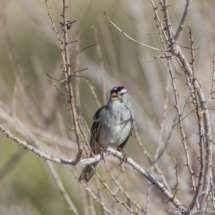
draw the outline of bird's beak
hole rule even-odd
[[[112,94],[112,100],[117,100],[118,99],[118,95],[114,92]]]

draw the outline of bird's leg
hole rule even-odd
[[[102,160],[104,161],[104,165],[105,163],[104,150],[101,146],[100,149],[100,154],[102,158]]]
[[[123,150],[124,149],[118,146],[117,149],[118,151],[122,152],[122,157],[123,155],[122,160],[119,165],[120,167],[124,161],[127,162],[127,155],[125,151]]]
[[[95,154],[94,154],[92,149],[91,148],[90,146],[90,155],[93,157],[95,157]]]

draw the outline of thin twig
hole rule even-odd
[[[191,65],[193,73],[194,76],[195,74],[194,61],[195,61],[194,54],[193,43],[194,45],[193,35],[191,27],[189,27],[189,31],[191,43],[191,59],[192,57]]]
[[[63,15],[62,13],[64,26],[63,28],[64,36],[64,49],[60,51],[62,51],[62,55],[64,55],[65,62],[64,60],[63,62],[65,79],[67,80],[65,84],[66,84],[66,88],[69,96],[68,102],[71,109],[71,119],[73,123],[74,127],[74,130],[76,137],[78,149],[78,153],[76,156],[75,162],[76,164],[78,163],[80,159],[82,154],[83,148],[80,136],[80,132],[77,121],[77,116],[75,107],[74,102],[73,90],[72,85],[70,79],[71,75],[70,66],[69,67],[70,63],[68,48],[68,39],[66,23],[67,23],[66,12],[67,9],[66,0],[63,0]],[[77,42],[76,45],[78,44]]]
[[[196,50],[200,49],[200,45],[198,48],[195,48],[191,47],[193,48],[185,46],[178,44],[180,43],[175,42],[176,44],[183,48],[189,49],[192,50]]]
[[[185,153],[187,163],[186,166],[188,167],[191,177],[192,187],[194,188],[195,186],[194,173],[192,169],[191,163],[186,141],[186,137],[184,131],[183,125],[181,119],[181,112],[179,106],[179,100],[177,92],[174,81],[175,77],[173,77],[173,74],[170,66],[170,62],[168,61],[167,60],[167,64],[169,71],[169,73],[171,77],[172,82],[172,86],[175,100],[175,106],[178,114],[180,125],[180,130],[182,138],[182,142]]]
[[[109,168],[106,166],[105,167],[111,178],[111,179],[117,187],[118,187],[122,194],[124,194],[128,200],[129,201],[134,205],[141,211],[144,213],[146,213],[146,210],[133,200],[128,193],[128,192],[125,191],[120,184],[116,178],[111,172]]]
[[[87,197],[85,192],[84,187],[81,186],[81,183],[79,183],[80,192],[81,196],[81,200],[83,208],[83,215],[89,215],[89,214],[88,211],[89,213],[87,201]]]
[[[97,195],[101,203],[104,205],[104,200],[102,195],[102,191],[98,178],[96,181]],[[106,210],[105,212],[104,208],[102,208],[102,215],[106,215]]]
[[[60,91],[56,85],[54,85],[58,91],[63,97],[66,101],[67,101],[67,100],[64,94]]]
[[[142,151],[147,158],[151,165],[155,165],[154,166],[155,168],[158,173],[162,179],[165,186],[168,190],[169,191],[171,191],[169,186],[166,180],[166,179],[162,173],[160,169],[156,163],[154,164],[153,164],[153,160],[148,153],[144,147],[142,143],[138,134],[136,126],[135,127],[134,129],[135,139],[142,150]]]
[[[211,91],[209,96],[207,100],[201,113],[201,115],[204,113],[207,108],[209,102],[212,98],[212,94],[213,95],[215,91],[214,88],[215,74],[215,52],[213,55],[213,67],[212,82]]]
[[[17,144],[24,147],[24,148],[29,150],[36,154],[40,157],[41,157],[45,160],[49,160],[54,162],[56,163],[60,163],[60,159],[54,157],[42,152],[42,151],[39,150],[25,142],[20,140],[20,139],[12,134],[7,130],[6,129],[1,123],[0,125],[0,130],[9,138],[13,140],[17,143],[19,143]]]
[[[178,175],[179,177],[179,160],[176,161],[174,157],[173,158],[175,164],[175,168],[176,182],[174,187],[173,190],[175,190],[174,195],[173,193],[174,197],[175,198],[178,194],[179,196],[180,191],[179,182]]]
[[[52,79],[59,82],[61,81],[52,77],[46,72],[47,76]]]
[[[134,211],[129,207],[128,206],[128,205],[120,200],[113,192],[114,191],[111,191],[109,187],[107,185],[104,180],[103,181],[97,173],[96,174],[96,175],[99,180],[104,186],[104,188],[106,188],[111,195],[115,198],[117,203],[119,202],[121,204],[131,213],[138,215],[140,213],[138,213]]]
[[[175,41],[179,41],[178,40],[182,33],[184,26],[185,26],[188,15],[188,13],[191,9],[190,5],[191,5],[192,0],[186,0],[186,4],[185,8],[181,21],[174,37],[175,39]]]
[[[75,215],[79,215],[78,211],[77,210],[71,200],[69,196],[65,190],[62,183],[59,178],[51,162],[49,161],[46,162],[48,166],[50,171],[51,171],[51,173],[55,180],[61,192],[69,205],[72,211]]]
[[[77,46],[79,45],[85,34],[85,31],[81,36],[80,38],[75,45],[70,51],[69,53],[72,53]]]
[[[93,198],[102,208],[104,210],[109,214],[113,215],[113,213],[111,213],[111,211],[104,205],[105,204],[101,202],[96,196],[93,192],[87,185],[88,184],[83,183],[83,181],[82,181],[80,182],[79,182],[84,188],[88,193],[89,195],[93,197]],[[77,180],[79,179],[79,177],[72,167],[68,165],[67,164],[67,168],[69,168],[74,175]]]
[[[189,99],[191,95],[191,92],[189,92],[188,98],[186,100],[182,110],[182,117],[184,114],[184,112]]]
[[[97,104],[98,104],[98,105],[100,109],[101,105],[95,92],[94,88],[95,87],[91,85],[89,81],[90,80],[86,80],[87,83],[94,97]]]
[[[113,43],[111,34],[110,33],[110,29],[108,25],[106,25],[106,21],[105,17],[102,16],[97,19],[98,21],[99,28],[102,36],[102,45],[104,44],[110,64],[111,71],[114,76],[119,83],[121,83],[121,77],[119,69],[118,61],[116,52],[115,47]]]
[[[95,208],[94,210],[93,200],[92,196],[89,196],[90,203],[89,204],[89,208],[91,212],[92,215],[96,215]]]
[[[160,19],[158,15],[158,10],[160,5],[162,5],[160,1],[158,8],[157,6],[156,8],[153,0],[150,0],[154,11],[156,24],[159,32],[159,36],[161,43],[162,46],[164,50],[166,49],[161,33],[161,31],[163,35],[167,44],[169,45],[169,43],[167,35],[165,31],[164,30],[163,22]]]
[[[175,126],[179,124],[181,122],[192,113],[197,109],[195,108],[192,110],[182,118],[175,124]],[[182,114],[181,115],[182,117]]]
[[[204,139],[203,126],[202,117],[200,113],[200,108],[199,99],[198,99],[199,97],[195,82],[195,80],[194,79],[193,88],[194,86],[194,91],[196,102],[196,112],[198,121],[199,133],[199,144],[200,156],[198,160],[199,160],[200,164],[200,169],[198,178],[198,182],[197,187],[193,187],[193,189],[195,193],[193,197],[193,199],[189,207],[188,211],[192,211],[192,210],[196,203],[197,203],[197,208],[199,208],[199,202],[198,197],[200,190],[200,188],[202,184],[203,173],[204,165],[204,154],[203,156]]]
[[[160,159],[160,158],[163,154],[167,147],[171,138],[175,125],[175,122],[177,118],[176,116],[174,120],[173,119],[173,124],[170,131],[168,136],[164,147],[159,154],[157,160]]]
[[[0,174],[0,180],[4,178],[9,172],[14,167],[18,164],[19,164],[19,162],[24,156],[26,152],[25,150],[21,149],[20,149],[12,156],[11,157],[4,165],[1,165]]]
[[[90,45],[77,52],[70,53],[70,55],[78,54],[79,53],[87,49],[96,45],[97,44],[94,44]]]
[[[80,79],[78,76],[75,80],[75,97],[76,101],[77,113],[80,114],[81,101],[80,96]],[[80,65],[81,63],[80,59],[80,55],[76,55],[75,58],[75,72],[71,73],[73,74],[83,71],[88,69],[88,68],[80,70]],[[76,50],[79,51],[80,49],[79,45],[78,43]]]
[[[83,71],[89,70],[87,69],[89,68],[85,68],[83,69],[77,70],[72,73],[73,74]]]
[[[165,96],[165,100],[163,108],[163,112],[162,119],[160,125],[160,131],[158,140],[157,145],[156,152],[155,154],[153,164],[157,160],[160,148],[163,134],[165,125],[166,117],[167,109],[169,101],[169,81],[168,74],[169,76],[169,71],[167,71],[166,80],[167,80],[166,84],[166,88],[165,90],[166,92]]]
[[[146,205],[145,209],[146,211],[146,215],[150,214],[149,213],[148,210],[150,201],[150,197],[152,186],[153,185],[149,182],[147,183],[149,184],[148,187],[146,197]],[[154,169],[152,165],[150,168],[150,174],[153,174],[153,171]]]
[[[112,22],[105,12],[104,13],[105,15],[111,25],[112,25],[120,32],[130,40],[128,41],[132,41],[140,45],[141,46],[143,46],[149,48],[153,50],[159,51],[163,51],[165,50],[155,48],[145,44],[141,43],[136,40],[132,38],[120,29],[117,25]]]

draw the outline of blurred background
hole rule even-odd
[[[89,69],[76,74],[88,77],[71,78],[75,94],[75,104],[78,112],[83,118],[82,122],[86,132],[92,123],[92,118],[98,107],[98,100],[103,106],[109,97],[109,91],[115,86],[124,86],[129,92],[133,100],[136,116],[136,124],[142,144],[152,158],[154,157],[159,137],[165,102],[169,99],[167,106],[164,129],[161,139],[161,150],[165,145],[177,115],[171,83],[165,60],[159,59],[155,60],[150,56],[163,54],[141,46],[131,41],[110,25],[103,12],[121,29],[134,39],[157,48],[162,48],[158,35],[158,31],[154,18],[154,13],[150,0],[102,0],[67,0],[67,18],[71,21],[76,21],[68,32],[70,41],[77,41],[84,35],[79,44],[71,43],[69,50],[73,53],[77,52],[92,44],[97,44],[77,54],[71,55],[71,71],[87,68]],[[49,78],[46,73],[58,80],[64,80],[59,42],[52,27],[46,4],[40,0],[6,0],[0,0],[0,7],[0,122],[15,135],[33,145],[31,134],[35,138],[47,153],[58,157],[74,159],[77,151],[71,120],[67,108],[68,104],[55,86],[67,97],[64,83]],[[55,182],[46,163],[43,159],[24,149],[0,132],[0,214],[66,214],[73,214]],[[194,48],[201,47],[195,52],[195,75],[198,79],[207,99],[211,90],[213,66],[213,53],[215,49],[215,36],[214,32],[215,24],[214,14],[215,2],[211,0],[205,2],[197,0],[192,3],[187,23],[183,31],[183,35],[178,42],[183,46],[190,47],[189,26],[193,29]],[[166,214],[167,208],[173,205],[167,202],[155,187],[151,186],[151,201],[147,205],[147,195],[149,184],[146,179],[125,165],[118,167],[118,160],[110,156],[106,160],[106,165],[135,202],[144,208],[148,205],[148,209],[151,214]],[[190,175],[186,163],[180,133],[175,125],[167,148],[157,163],[172,190],[176,181],[173,157],[179,160],[179,180],[181,192],[177,197],[187,206],[192,197]],[[80,214],[93,214],[92,205],[97,214],[102,214],[100,205],[91,199],[71,170],[62,165],[53,164],[59,178],[73,203]],[[192,113],[183,121],[192,165],[194,172],[198,173],[199,165],[197,161],[199,155],[196,114]],[[185,78],[182,71],[175,60],[172,60],[173,72],[176,78],[175,83],[178,91],[180,107],[184,115],[188,114],[193,108]],[[104,204],[115,214],[128,214],[127,210],[120,204],[116,204],[112,196],[105,190],[98,192],[100,186],[95,179],[88,185],[97,197],[102,193]],[[133,135],[126,148],[127,155],[149,171],[150,163]],[[170,17],[173,28],[176,31],[184,11],[185,1],[169,0],[170,8]],[[62,1],[54,0],[48,0],[54,21],[61,37],[62,33],[60,22],[62,22]],[[103,167],[105,163],[101,162],[98,169],[100,175],[123,202],[128,201]],[[214,123],[213,99],[209,104],[212,126]],[[190,49],[182,48],[187,59],[191,61]],[[78,176],[83,167],[71,167]],[[162,182],[160,175],[155,170],[154,175],[158,180]],[[88,205],[89,213],[83,210],[83,204]],[[132,209],[142,213],[136,206],[132,204]],[[97,102],[91,90],[99,97]],[[163,13],[159,12],[161,19],[163,19]],[[100,47],[101,55],[96,52]],[[157,7],[158,1],[154,1]],[[122,168],[126,170],[125,175]]]

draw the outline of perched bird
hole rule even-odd
[[[117,148],[117,149],[122,151],[131,135],[134,124],[135,117],[134,112],[132,101],[130,96],[127,90],[123,87],[119,86],[114,88],[110,92],[110,97],[108,103],[104,106],[99,109],[95,114],[93,118],[93,122],[91,130],[90,145],[92,151],[95,155],[100,153],[100,149],[104,149],[109,146],[113,148]],[[90,165],[86,165],[81,174],[79,178],[79,182],[85,179],[88,183],[95,172],[95,168],[99,162],[96,162]]]

